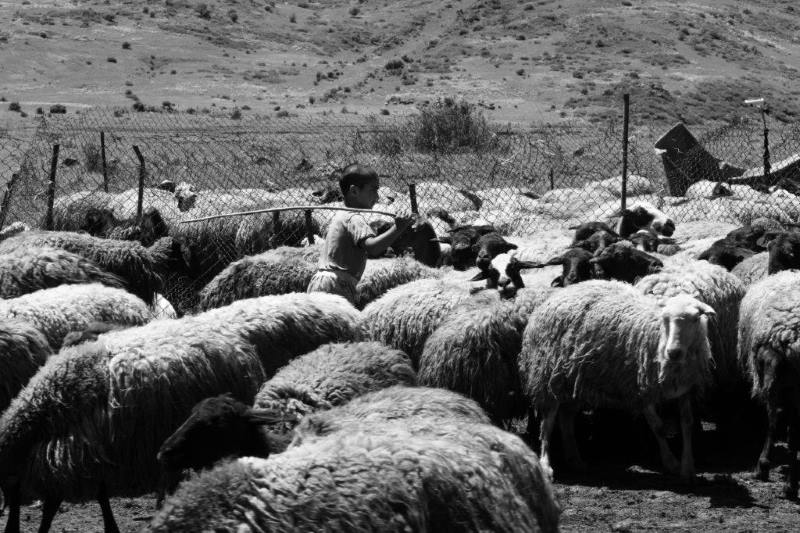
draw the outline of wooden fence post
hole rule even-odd
[[[56,177],[57,172],[58,156],[60,148],[60,144],[53,144],[53,151],[51,163],[50,175],[47,192],[47,208],[45,222],[45,229],[52,230],[54,225],[53,213]]]
[[[9,203],[14,191],[14,189],[22,171],[13,173],[10,180],[6,183],[6,189],[4,192],[2,200],[0,203],[0,228],[4,227],[7,216]]]
[[[141,223],[141,220],[143,208],[143,193],[145,177],[146,176],[145,161],[137,145],[133,145],[133,149],[139,161],[140,166],[139,169],[138,192],[137,203],[137,223]]]
[[[621,194],[621,211],[626,210],[627,190],[628,153],[628,140],[629,118],[629,94],[623,94],[623,102],[624,106],[623,111],[623,120],[622,159],[622,171]]]
[[[107,165],[105,143],[105,136],[103,131],[100,132],[101,148],[101,158],[102,164],[103,182],[103,186],[104,192],[108,192],[108,186]]]

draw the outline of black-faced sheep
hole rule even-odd
[[[753,395],[766,404],[768,422],[767,433],[756,469],[757,476],[763,480],[769,479],[770,457],[777,427],[779,409],[786,412],[789,424],[789,473],[784,491],[788,498],[797,498],[800,467],[797,456],[800,451],[800,349],[800,314],[797,307],[800,300],[800,273],[792,270],[773,274],[751,286],[741,302],[738,337],[739,359],[748,370],[751,378]]]
[[[460,226],[452,229],[449,236],[442,236],[437,238],[437,240],[450,245],[450,253],[449,262],[456,270],[465,270],[475,264],[478,250],[475,246],[481,236],[496,232],[495,228],[489,225],[481,226],[472,225],[468,226]]]
[[[593,277],[592,266],[591,259],[594,257],[592,253],[580,247],[571,247],[559,255],[554,257],[543,263],[536,263],[532,268],[539,268],[558,265],[562,265],[562,274],[552,280],[551,286],[556,287],[564,287],[585,281]]]
[[[251,403],[260,385],[287,361],[324,343],[351,340],[357,335],[357,312],[342,296],[303,293],[248,299],[192,317],[155,321],[143,326],[103,334],[94,342],[67,348],[48,360],[0,417],[0,481],[12,506],[7,529],[19,530],[19,504],[24,496],[35,494],[44,498],[42,532],[47,530],[63,498],[72,501],[99,498],[107,531],[116,527],[107,499],[110,494],[139,494],[156,489],[161,473],[156,457],[159,446],[185,420],[194,405],[203,398],[228,392],[242,402]]]
[[[252,407],[237,405],[234,399],[216,397],[200,402],[186,422],[162,444],[157,456],[167,470],[197,469],[209,467],[220,458],[252,455],[267,457],[269,453],[283,451],[291,438],[291,432],[301,419],[308,414],[344,404],[358,396],[393,385],[416,385],[416,375],[407,356],[399,351],[374,342],[326,344],[291,361],[262,386],[257,394]]]
[[[648,228],[652,228],[655,232],[668,237],[674,233],[675,229],[675,223],[664,212],[647,202],[637,202],[637,203],[619,213],[620,218],[617,225],[616,232],[621,238],[627,238],[632,234],[641,229]]]
[[[755,252],[750,249],[731,244],[727,241],[721,240],[715,242],[697,257],[700,260],[705,260],[712,264],[716,264],[722,266],[729,271],[744,260],[752,256]]]
[[[260,529],[264,530],[315,530],[321,527],[356,532],[381,531],[391,532],[412,531],[557,531],[559,510],[551,486],[544,477],[536,457],[518,437],[488,425],[473,426],[442,422],[428,431],[414,432],[400,424],[384,425],[378,435],[366,430],[339,433],[292,449],[268,459],[244,458],[222,465],[183,484],[150,524],[150,532]]]
[[[422,264],[431,267],[439,266],[441,259],[441,249],[439,241],[432,225],[426,220],[420,220],[406,228],[392,244],[390,248],[394,256],[402,256],[409,253]],[[377,234],[383,233],[391,227],[392,223],[385,220],[380,220],[369,223]]]
[[[656,273],[664,267],[662,261],[655,257],[623,243],[616,243],[598,251],[590,261],[594,268],[594,277],[604,279],[613,279],[631,283],[648,274]]]
[[[12,400],[28,381],[45,362],[52,351],[50,344],[39,328],[23,320],[3,319],[0,322],[0,377],[0,411],[5,410]]]
[[[524,333],[520,362],[523,390],[542,419],[540,435],[542,465],[550,469],[550,441],[554,423],[559,422],[567,460],[574,468],[582,465],[574,434],[574,418],[578,408],[584,405],[595,407],[607,406],[628,410],[642,410],[658,441],[662,462],[669,471],[679,471],[683,479],[690,479],[694,473],[691,439],[692,418],[691,395],[693,389],[703,387],[710,376],[711,353],[707,336],[707,316],[715,314],[711,307],[686,295],[672,297],[660,307],[654,298],[642,294],[632,286],[616,281],[593,280],[557,291],[532,313]],[[656,411],[656,405],[667,399],[680,399],[683,453],[679,464],[666,443],[663,424]]]

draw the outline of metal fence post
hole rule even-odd
[[[622,171],[621,194],[621,209],[623,212],[626,208],[628,157],[628,140],[629,118],[629,94],[623,94],[623,125],[622,154]]]
[[[103,182],[103,186],[104,192],[108,192],[108,186],[107,165],[105,145],[105,136],[103,131],[100,132],[101,148],[101,158],[102,164]]]
[[[305,219],[305,224],[308,242],[309,244],[313,245],[315,242],[313,227],[312,210],[309,209],[304,211]]]
[[[145,161],[137,145],[133,145],[133,149],[140,163],[139,172],[138,188],[137,207],[137,223],[141,223],[142,212],[143,208],[143,195],[144,183],[146,172],[145,165]]]
[[[57,171],[58,157],[60,146],[59,144],[53,144],[53,152],[51,160],[51,164],[50,175],[47,192],[47,208],[45,222],[45,229],[52,230],[54,225],[53,214],[55,190],[55,183]]]
[[[411,210],[413,214],[418,214],[418,206],[417,201],[416,186],[413,182],[408,185],[409,189],[409,194],[411,206]]]

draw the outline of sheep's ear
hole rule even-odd
[[[515,260],[515,267],[519,269],[523,269],[542,268],[551,263],[542,263],[531,261],[525,261]]]
[[[441,243],[451,244],[452,242],[452,237],[448,235],[449,236],[441,236],[437,238],[431,239],[431,241],[437,241]]]
[[[473,282],[478,281],[485,280],[489,278],[489,272],[490,271],[481,269],[478,272],[474,277],[469,280],[469,281]]]
[[[765,232],[762,236],[757,239],[756,244],[762,248],[766,248],[770,242],[783,232],[772,230],[774,231],[769,231]]]
[[[697,308],[701,315],[712,316],[716,316],[716,311],[710,306],[702,302],[698,302]]]
[[[676,244],[676,242],[674,238],[666,237],[660,237],[656,240],[658,244]]]
[[[460,242],[459,243],[453,244],[452,247],[454,251],[457,251],[466,250],[470,249],[470,245],[466,243]]]
[[[559,265],[563,264],[564,260],[563,256],[555,256],[544,263],[542,266],[552,266]]]
[[[563,276],[560,275],[553,279],[551,283],[551,287],[562,287],[564,286],[563,281]]]

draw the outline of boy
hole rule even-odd
[[[362,213],[347,211],[338,211],[332,220],[327,231],[325,242],[320,258],[318,270],[309,283],[307,292],[325,292],[342,295],[355,306],[356,298],[356,286],[364,271],[368,255],[379,255],[391,245],[414,220],[412,217],[398,216],[390,229],[377,236],[365,219]],[[378,198],[379,178],[373,169],[353,163],[343,170],[339,183],[346,207],[361,209],[372,209]]]

